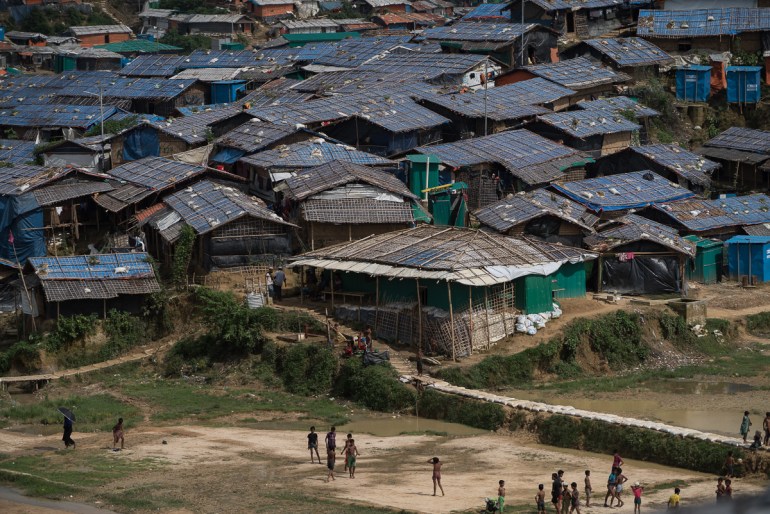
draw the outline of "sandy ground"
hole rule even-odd
[[[482,507],[482,498],[495,494],[498,480],[506,480],[508,505],[532,504],[538,482],[550,487],[550,472],[563,468],[567,480],[582,483],[584,469],[593,469],[594,489],[599,495],[612,457],[547,447],[532,442],[528,434],[502,435],[492,434],[469,437],[406,436],[384,437],[357,434],[356,441],[361,454],[355,480],[342,473],[342,459],[338,459],[338,479],[330,483],[325,483],[326,467],[309,462],[304,432],[237,428],[206,428],[193,426],[139,429],[127,434],[129,447],[124,451],[112,454],[115,460],[152,458],[164,463],[161,470],[124,478],[117,489],[127,490],[149,484],[193,505],[195,512],[249,512],[249,506],[261,502],[263,491],[280,490],[287,485],[312,496],[329,497],[426,513],[441,513]],[[627,461],[624,468],[631,482],[639,481],[646,486],[645,506],[662,506],[670,493],[670,483],[685,483],[682,496],[685,502],[711,501],[714,487],[713,476],[636,461]],[[0,446],[13,453],[35,451],[52,453],[47,447],[58,447],[59,436],[36,437],[3,430],[0,434]],[[445,462],[442,472],[446,496],[432,497],[431,467],[425,461],[436,454]],[[80,435],[78,450],[103,447],[106,434]],[[736,481],[735,496],[761,491],[763,484],[751,481]],[[632,501],[612,512],[633,512]],[[587,513],[608,512],[600,506],[581,510]],[[1,512],[47,512],[37,511],[4,509],[0,502]],[[298,506],[297,512],[313,512],[312,506]],[[665,489],[652,491],[656,484],[666,484]],[[82,502],[88,498],[74,498]]]

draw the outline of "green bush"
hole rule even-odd
[[[296,344],[289,348],[280,374],[286,390],[292,393],[310,395],[328,393],[331,388],[336,371],[337,363],[336,358],[328,348],[310,344]]]
[[[169,306],[170,297],[167,290],[164,289],[160,291],[147,296],[142,307],[142,317],[146,320],[152,339],[158,339],[167,335],[173,330],[174,326],[171,316]]]
[[[195,297],[213,342],[207,356],[219,360],[245,356],[250,353],[259,353],[266,340],[262,333],[262,329],[254,312],[237,300],[232,293],[215,291],[207,288],[196,288]]]
[[[335,395],[350,399],[372,410],[387,412],[403,411],[413,409],[415,405],[415,395],[413,391],[398,381],[398,374],[392,366],[383,364],[364,366],[362,360],[358,358],[350,358],[343,363],[337,376],[334,389]]]
[[[271,332],[304,332],[306,325],[311,332],[319,333],[325,332],[325,327],[323,323],[308,313],[301,311],[287,311],[279,310],[268,307],[262,307],[252,311],[257,323],[261,325],[264,330]]]
[[[468,399],[461,399],[456,396],[444,394],[428,388],[418,397],[418,416],[464,424],[470,426],[487,430],[497,430],[505,424],[506,418],[505,410],[501,405],[487,402]]]
[[[101,353],[104,360],[114,358],[126,352],[132,348],[144,342],[144,325],[138,318],[126,312],[118,311],[113,309],[108,312],[108,316],[104,323],[104,329],[108,337],[106,344],[102,347]]]
[[[534,424],[541,443],[560,447],[577,449],[600,453],[610,453],[616,449],[625,457],[709,473],[721,473],[728,448],[720,444],[680,437],[652,430],[621,426],[595,420],[578,419],[560,415],[554,415],[544,419],[540,418]],[[735,458],[743,458],[742,450],[734,449]]]
[[[747,316],[746,318],[747,330],[754,335],[764,336],[770,332],[770,312],[761,312],[756,314]]]
[[[188,270],[191,259],[196,236],[194,229],[190,226],[186,224],[181,229],[180,234],[174,248],[174,252],[172,268],[172,278],[174,283],[178,286],[186,285],[188,274]]]
[[[57,321],[55,329],[45,338],[44,345],[48,351],[55,352],[70,345],[76,341],[83,340],[86,336],[93,335],[96,331],[98,317],[94,314],[90,315],[77,315],[69,317],[59,317]]]
[[[20,341],[13,345],[4,352],[0,353],[0,372],[8,372],[12,367],[21,372],[31,372],[40,369],[42,363],[38,346],[26,341]]]

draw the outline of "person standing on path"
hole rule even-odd
[[[561,502],[561,498],[562,482],[557,473],[552,473],[552,490],[551,494],[552,498],[551,502],[554,505],[556,514],[560,514]]]
[[[314,463],[314,457],[313,453],[315,450],[315,455],[318,459],[318,463],[322,464],[318,450],[318,435],[315,431],[315,426],[310,426],[310,432],[307,436],[308,442],[308,448],[310,452],[311,459],[311,463]]]
[[[62,439],[65,444],[65,448],[69,448],[70,444],[74,449],[76,446],[75,441],[71,437],[73,430],[73,423],[70,419],[65,416],[63,426],[63,437]]]
[[[641,487],[640,482],[636,482],[632,487],[632,491],[634,496],[634,514],[641,514],[641,500],[643,491],[643,487]]]
[[[348,433],[342,450],[340,455],[344,455],[353,438],[351,433]],[[347,459],[345,459],[345,464],[344,471],[348,471]]]
[[[752,425],[752,423],[749,417],[749,411],[745,411],[740,427],[740,433],[743,439],[743,443],[747,443],[747,437],[749,430]]]
[[[763,421],[764,437],[764,441],[763,443],[766,447],[770,442],[770,412],[766,412],[766,415]]]
[[[356,463],[356,459],[359,454],[354,439],[350,439],[349,443],[346,448],[346,460],[350,478],[353,479],[355,478]]]
[[[569,514],[570,508],[572,501],[572,495],[569,489],[569,484],[563,481],[563,489],[561,495],[561,514]]]
[[[725,481],[724,501],[729,502],[733,500],[732,496],[733,490],[731,484],[731,479],[727,478]]]
[[[329,450],[336,451],[336,427],[332,426],[330,430],[326,435],[325,439],[325,443],[327,451]]]
[[[332,480],[336,480],[334,476],[334,471],[336,456],[336,451],[329,449],[327,452],[327,465],[328,471],[326,481],[328,483],[330,478]]]
[[[441,492],[444,497],[444,492],[443,488],[441,484],[441,468],[443,464],[440,461],[438,457],[434,457],[428,460],[428,463],[433,465],[433,471],[432,476],[434,492],[432,496],[436,496],[436,491],[437,485]]]
[[[117,424],[113,428],[113,449],[117,451],[117,443],[120,442],[120,450],[124,449],[124,437],[123,418],[119,418]]]
[[[282,288],[285,283],[286,279],[285,273],[280,266],[273,276],[273,284],[275,296],[275,301],[282,301]]]
[[[537,510],[538,514],[545,514],[546,511],[545,506],[545,497],[544,484],[539,484],[537,493],[535,499],[537,506]]]
[[[273,299],[274,297],[274,287],[272,275],[273,271],[272,268],[269,268],[265,276],[265,282],[267,290],[268,298]]]
[[[613,467],[612,471],[608,478],[607,485],[607,492],[605,496],[604,507],[611,507],[613,501],[615,497],[616,475],[616,469],[618,468]],[[607,501],[610,498],[610,503],[608,506]]]
[[[625,464],[622,458],[619,453],[618,449],[613,450],[613,461],[612,468],[613,470],[617,468],[621,467]]]
[[[505,481],[500,479],[498,490],[498,506],[500,514],[503,514],[504,510],[505,500]]]
[[[590,501],[592,490],[592,488],[590,478],[590,470],[586,470],[585,473],[585,489],[586,503],[586,507],[590,507]]]
[[[571,485],[572,490],[571,497],[571,503],[570,514],[576,513],[580,514],[580,507],[578,486],[576,482],[572,482]]]
[[[622,473],[622,468],[618,467],[616,470],[616,474],[615,497],[618,502],[617,506],[621,508],[624,504],[621,498],[622,490],[623,492],[625,482],[629,479]],[[610,507],[612,503],[611,501]]]

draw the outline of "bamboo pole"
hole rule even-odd
[[[421,302],[420,291],[419,278],[415,279],[416,283],[417,301],[417,307],[418,329],[418,349],[422,349],[422,341],[423,337],[422,324],[422,319]]]
[[[468,326],[469,324],[469,331],[470,335],[471,347],[470,351],[472,355],[473,345],[472,343],[473,339],[474,328],[473,325],[473,319],[472,296],[472,288],[469,284],[468,288],[469,316]]]
[[[333,310],[335,304],[334,285],[334,270],[330,268],[330,279],[331,296],[332,308]]]
[[[450,318],[451,330],[452,356],[452,360],[456,362],[456,351],[455,344],[456,346],[455,328],[454,321],[452,300],[451,287],[451,282],[447,281],[448,298]]]
[[[489,322],[489,315],[488,292],[488,286],[485,286],[484,292],[485,304],[486,331],[487,337],[487,350],[489,350],[491,345],[491,338]]]
[[[375,309],[374,330],[375,334],[377,333],[378,323],[379,300],[379,276],[376,276],[376,281],[375,304]]]

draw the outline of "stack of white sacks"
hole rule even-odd
[[[535,335],[539,329],[544,329],[549,319],[556,319],[562,316],[562,311],[560,307],[557,303],[552,303],[553,310],[547,312],[536,314],[521,315],[517,316],[515,327],[516,332],[523,333],[530,335]]]

